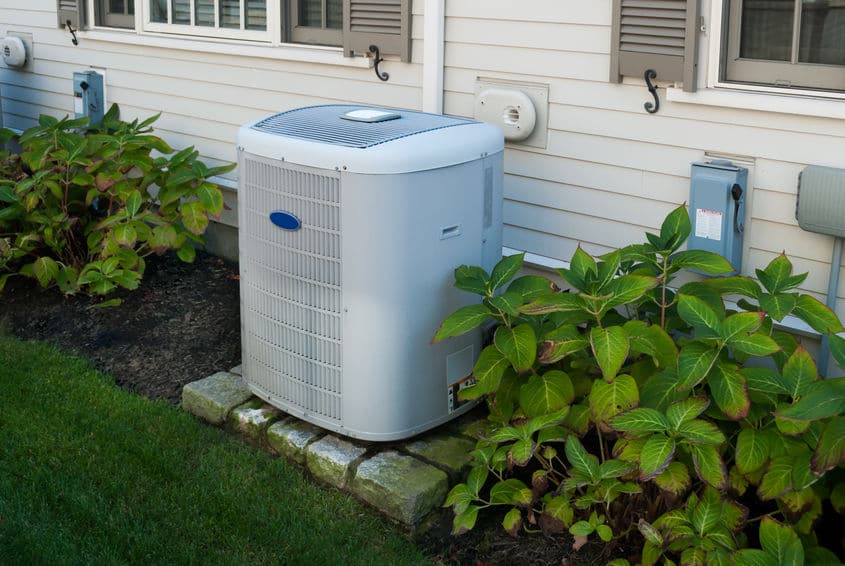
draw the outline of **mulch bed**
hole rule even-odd
[[[119,386],[152,399],[162,399],[177,405],[183,385],[240,364],[240,324],[238,268],[235,264],[199,251],[193,264],[182,263],[174,254],[149,257],[142,286],[135,292],[119,291],[108,298],[122,298],[121,306],[105,308],[95,306],[103,300],[82,295],[65,297],[55,289],[43,291],[30,279],[12,278],[0,297],[0,332],[9,332],[21,338],[46,341],[90,359],[98,369],[112,375]],[[451,537],[451,512],[444,510],[439,521],[418,543],[436,564],[484,566],[519,564],[532,565],[568,565],[605,564],[609,558],[600,544],[589,544],[573,554],[569,535],[547,537],[541,534],[511,538],[503,530],[495,513],[483,513],[475,530],[460,537]]]
[[[142,286],[135,292],[118,291],[107,298],[122,298],[122,304],[116,307],[98,308],[97,303],[103,300],[82,295],[64,297],[55,289],[44,291],[30,279],[11,278],[0,297],[0,325],[21,338],[43,340],[91,359],[97,368],[114,376],[119,386],[152,399],[164,399],[173,403],[179,403],[183,386],[221,370],[228,370],[240,363],[240,330],[238,265],[199,251],[194,264],[184,264],[173,254],[149,256]]]

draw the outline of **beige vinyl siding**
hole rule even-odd
[[[239,125],[269,114],[301,106],[325,103],[361,103],[420,109],[422,105],[422,1],[414,2],[412,21],[412,63],[405,64],[390,56],[382,68],[390,73],[390,82],[379,81],[372,69],[253,57],[237,55],[238,45],[232,45],[232,55],[146,46],[141,35],[134,44],[97,40],[95,31],[81,38],[78,48],[72,45],[67,31],[56,27],[56,0],[0,0],[0,35],[7,30],[33,33],[35,56],[32,73],[11,71],[0,66],[0,87],[4,125],[11,128],[24,129],[34,124],[40,114],[45,113],[59,117],[73,112],[72,72],[92,67],[105,70],[107,104],[118,103],[125,118],[143,117],[162,112],[156,127],[158,133],[175,147],[194,145],[209,163],[230,162],[236,159],[235,141]]]
[[[661,88],[661,111],[649,116],[642,105],[651,98],[641,80],[626,78],[624,84],[609,84],[611,0],[498,1],[486,2],[481,10],[476,0],[449,0],[447,4],[444,109],[451,114],[472,117],[475,81],[480,77],[549,84],[549,130],[546,150],[508,144],[505,160],[505,246],[567,261],[579,244],[592,253],[601,253],[642,239],[643,230],[655,230],[669,210],[689,199],[690,162],[703,160],[707,151],[753,159],[752,184],[746,228],[743,272],[750,275],[785,250],[798,270],[811,272],[802,290],[824,300],[833,238],[801,231],[794,218],[797,175],[807,163],[845,168],[845,121],[832,119],[668,102]],[[845,300],[840,296],[839,315],[845,315]]]

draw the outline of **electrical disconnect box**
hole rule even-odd
[[[710,251],[723,256],[730,262],[736,273],[741,269],[742,250],[748,170],[725,160],[715,160],[711,162],[692,163],[691,174],[690,214],[692,225],[692,232],[688,242],[688,249],[696,249]]]
[[[74,109],[76,118],[85,117],[89,117],[89,124],[94,125],[102,123],[104,115],[104,85],[103,76],[99,73],[92,70],[82,71],[74,72],[73,79]]]

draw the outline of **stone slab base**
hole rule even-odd
[[[427,524],[426,518],[440,508],[452,483],[459,482],[470,461],[469,451],[475,446],[470,438],[478,427],[478,416],[467,415],[457,422],[404,442],[386,444],[352,441],[303,421],[287,416],[252,395],[240,375],[240,365],[227,372],[220,372],[184,387],[182,405],[184,409],[216,425],[228,423],[229,427],[243,435],[252,443],[266,447],[292,462],[305,467],[317,479],[338,489],[346,491],[413,531],[418,532]]]

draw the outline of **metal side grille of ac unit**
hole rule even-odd
[[[313,170],[246,154],[242,160],[242,189],[239,193],[242,276],[243,327],[246,337],[244,357],[245,375],[249,382],[273,398],[305,412],[341,424],[341,226],[339,177],[323,170]],[[282,231],[269,220],[268,213],[276,210],[289,211],[301,219],[303,228],[294,232]]]

